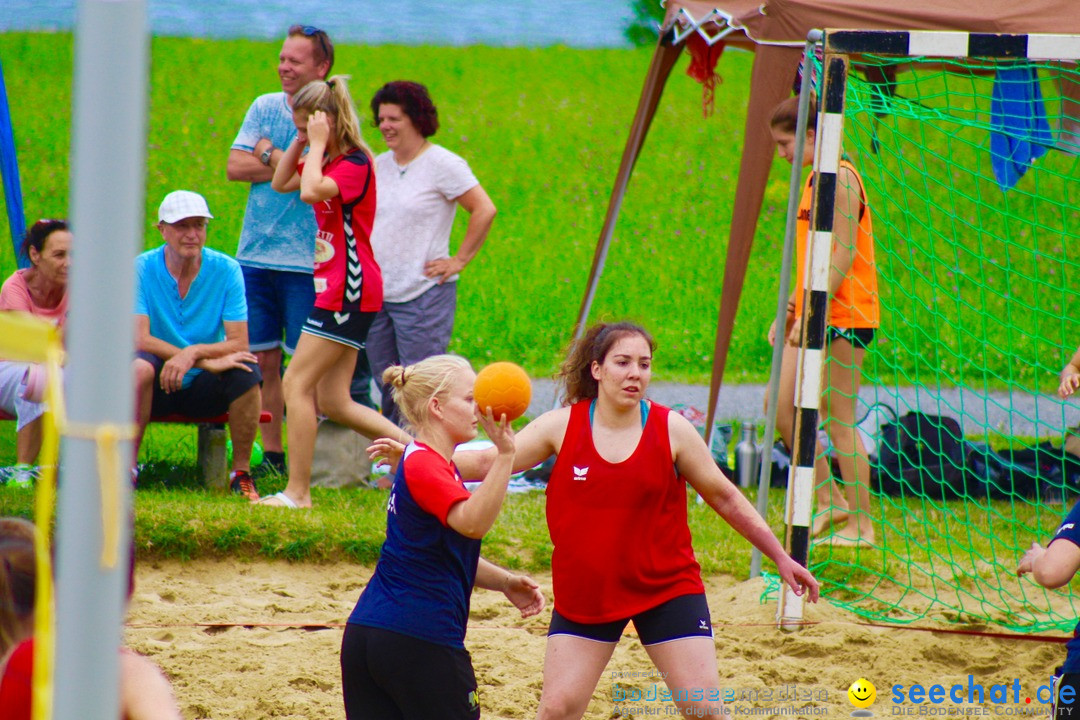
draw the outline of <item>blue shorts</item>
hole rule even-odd
[[[591,624],[574,622],[564,617],[557,610],[553,610],[548,635],[570,635],[599,642],[616,643],[628,623],[632,619],[642,645],[647,646],[690,637],[713,637],[710,613],[705,594],[692,594],[677,597],[634,616],[606,623]]]
[[[250,351],[257,352],[282,348],[290,355],[294,352],[303,325],[314,305],[315,297],[313,274],[306,273],[265,269],[242,265],[248,311],[248,329]]]

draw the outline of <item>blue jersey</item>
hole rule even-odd
[[[423,444],[413,442],[407,447],[394,479],[388,504],[386,539],[372,579],[361,595],[348,623],[385,629],[444,646],[463,648],[471,598],[482,541],[461,535],[445,523],[452,507],[470,496],[453,464]]]
[[[273,190],[269,182],[251,183],[237,254],[238,261],[246,266],[273,270],[312,273],[314,265],[314,239],[316,232],[315,217],[311,207],[300,200],[298,191],[283,194]],[[285,150],[291,145],[297,134],[291,110],[282,91],[259,96],[249,108],[239,132],[231,147],[237,150],[251,152],[260,139],[265,138],[271,141],[276,149]]]
[[[136,259],[136,288],[134,313],[149,317],[150,335],[182,349],[194,344],[213,344],[225,339],[224,322],[247,322],[247,309],[243,276],[239,265],[233,258],[214,250],[203,248],[200,270],[182,300],[179,295],[178,283],[166,266],[164,245],[139,255]],[[184,376],[182,385],[186,388],[200,370],[193,368]]]
[[[1065,540],[1080,547],[1080,501],[1070,511],[1049,543],[1051,544],[1059,540]],[[1074,632],[1074,638],[1067,643],[1067,657],[1061,672],[1073,673],[1080,672],[1080,624],[1078,624]]]

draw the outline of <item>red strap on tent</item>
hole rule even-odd
[[[723,81],[715,69],[724,49],[725,42],[719,41],[710,46],[698,33],[692,33],[687,40],[687,48],[691,57],[691,61],[687,69],[687,75],[703,85],[703,115],[707,117],[714,113],[715,102],[715,87]]]

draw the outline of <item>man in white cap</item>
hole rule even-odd
[[[191,418],[213,417],[228,412],[233,449],[232,490],[254,501],[259,497],[250,473],[250,456],[260,416],[260,374],[255,356],[248,349],[247,310],[243,279],[238,262],[225,254],[205,248],[208,222],[212,217],[204,198],[197,193],[181,190],[169,193],[160,204],[158,226],[165,244],[136,257],[136,353],[135,368],[138,434],[135,445],[135,457],[149,418],[177,414]]]
[[[311,207],[300,200],[298,192],[276,193],[269,184],[280,159],[297,138],[291,105],[292,96],[309,82],[326,78],[334,62],[334,46],[326,32],[314,26],[291,25],[279,53],[277,69],[282,91],[261,95],[252,102],[230,150],[227,163],[228,180],[251,184],[237,254],[244,276],[249,309],[250,341],[264,378],[263,407],[271,416],[271,421],[261,427],[266,467],[286,473],[282,437],[283,398],[281,377],[282,351],[292,354],[315,299],[313,275],[316,225]]]

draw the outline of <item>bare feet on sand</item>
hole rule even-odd
[[[839,547],[874,546],[874,534],[870,531],[864,530],[861,532],[853,523],[849,523],[823,540],[828,545]]]
[[[811,537],[817,537],[830,531],[834,525],[841,525],[847,522],[850,516],[846,508],[832,506],[822,512],[815,515],[812,523],[811,532]]]

